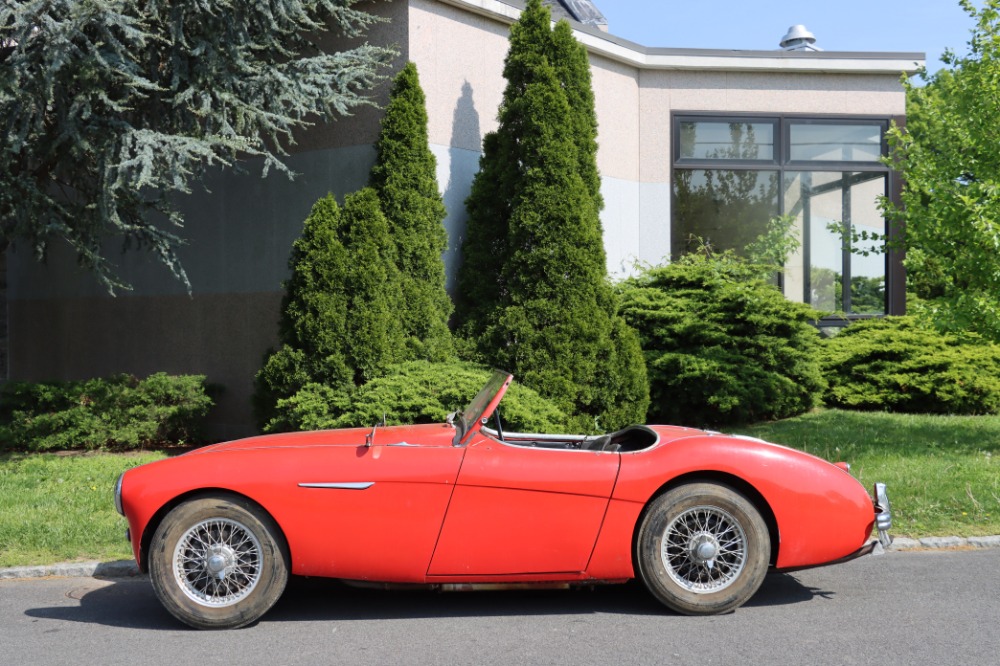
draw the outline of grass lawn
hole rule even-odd
[[[850,462],[854,473],[868,489],[876,480],[887,482],[894,513],[893,535],[914,537],[955,535],[974,536],[1000,534],[1000,459],[1000,417],[939,417],[822,410],[792,419],[742,428],[738,431],[804,450],[829,460]],[[132,557],[124,535],[126,523],[113,509],[112,488],[119,473],[130,467],[165,457],[161,452],[126,454],[101,453],[77,455],[39,454],[3,454],[0,462],[0,567],[51,563],[80,559],[112,560]]]
[[[78,560],[111,560],[131,558],[131,550],[124,536],[127,523],[113,508],[113,486],[119,474],[128,468],[165,457],[163,453],[116,454],[104,453],[67,455],[49,454],[0,454],[0,567],[41,564]]]

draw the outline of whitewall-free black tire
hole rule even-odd
[[[770,537],[764,520],[751,502],[733,488],[717,483],[692,483],[672,489],[651,501],[642,516],[636,544],[636,561],[640,578],[655,597],[668,607],[680,613],[692,615],[718,614],[731,611],[746,602],[760,587],[768,570],[770,555]]]
[[[251,502],[235,495],[193,499],[177,506],[165,517],[156,530],[150,544],[149,565],[150,578],[157,596],[166,609],[179,620],[193,627],[208,629],[241,627],[258,619],[274,605],[283,592],[288,579],[288,551],[280,532],[272,519]]]

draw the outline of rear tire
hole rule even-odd
[[[150,578],[156,595],[167,610],[182,622],[196,628],[207,629],[237,628],[257,620],[273,606],[281,595],[288,580],[288,551],[280,532],[273,520],[251,502],[235,496],[194,499],[175,507],[159,525],[151,541],[149,557]]]
[[[766,524],[753,504],[741,494],[727,486],[711,483],[692,483],[674,489],[654,499],[644,512],[636,543],[636,558],[640,577],[649,591],[664,605],[682,614],[699,615],[727,613],[740,606],[756,592],[766,575],[770,558],[770,539]]]

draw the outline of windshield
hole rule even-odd
[[[460,426],[457,439],[464,439],[469,432],[481,425],[481,420],[490,416],[497,406],[512,378],[510,374],[496,370],[484,386],[464,409],[459,414]]]

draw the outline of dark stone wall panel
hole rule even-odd
[[[266,349],[276,344],[281,292],[184,296],[166,296],[10,301],[10,379],[35,381],[80,379],[126,372],[142,377],[162,370],[170,374],[206,374],[209,381],[225,386],[210,416],[210,435],[219,440],[254,434],[250,403],[253,378],[261,364]]]

